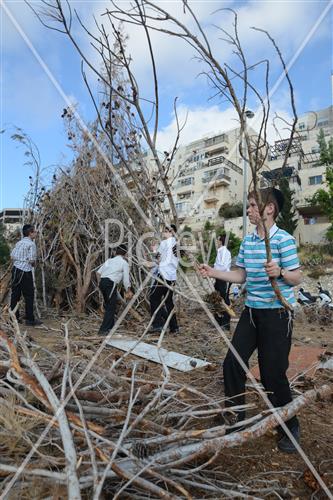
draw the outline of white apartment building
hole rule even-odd
[[[192,142],[185,146],[180,147],[176,154],[170,170],[169,178],[173,179],[172,190],[179,219],[182,224],[190,226],[193,230],[202,229],[207,221],[215,223],[217,221],[219,208],[225,203],[234,204],[242,201],[243,185],[243,160],[239,153],[240,129],[236,128],[229,131],[208,136]],[[170,212],[167,205],[165,211],[167,216]],[[249,128],[250,134],[256,135],[254,131]]]
[[[0,211],[0,223],[4,224],[5,232],[5,236],[7,237],[11,234],[17,230],[21,229],[23,220],[24,210],[21,208],[5,208]]]
[[[202,229],[207,221],[217,224],[224,224],[227,230],[232,230],[237,236],[242,237],[242,217],[224,220],[218,216],[219,208],[226,203],[232,205],[243,202],[243,174],[244,162],[239,153],[240,131],[239,127],[228,131],[209,135],[183,146],[180,146],[169,168],[168,175],[179,219],[183,226],[190,226],[194,231]],[[324,243],[326,231],[329,225],[327,216],[311,205],[308,200],[321,187],[325,188],[325,178],[326,166],[319,164],[319,147],[317,139],[320,129],[324,131],[326,142],[333,134],[333,106],[318,111],[307,113],[299,117],[296,132],[285,171],[281,171],[288,139],[276,141],[270,149],[266,167],[262,174],[261,187],[269,186],[282,175],[289,178],[290,186],[295,192],[295,204],[299,214],[299,223],[295,233],[298,243]],[[168,203],[165,201],[165,214],[166,220],[171,215]],[[154,162],[147,155],[147,167],[153,171]],[[257,137],[256,131],[248,127],[251,136]],[[254,230],[249,225],[248,230]],[[251,179],[250,174],[247,185]]]
[[[317,140],[319,130],[323,130],[327,142],[333,135],[333,106],[314,112],[307,113],[299,117],[294,141],[289,156],[288,163],[283,173],[281,169],[287,140],[276,141],[270,152],[267,171],[263,173],[262,186],[269,185],[271,181],[283,175],[289,178],[290,187],[295,191],[295,205],[299,215],[299,223],[294,235],[299,243],[323,243],[325,239],[325,234],[329,225],[328,217],[320,211],[318,207],[312,206],[309,200],[319,188],[326,188],[325,181],[326,165],[320,165],[319,146]]]

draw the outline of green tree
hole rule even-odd
[[[328,144],[328,149],[329,163],[332,164],[333,164],[333,137],[330,137]]]
[[[326,172],[326,180],[327,190],[321,189],[317,190],[313,197],[311,201],[315,205],[319,206],[322,210],[328,217],[331,224],[326,233],[327,239],[331,242],[333,242],[333,167],[327,167]]]
[[[204,231],[209,231],[213,230],[215,226],[214,225],[214,224],[207,220],[205,223],[204,227]]]
[[[209,253],[209,259],[208,261],[209,265],[213,265],[215,261],[216,257],[217,249],[213,241],[213,231],[215,230],[216,237],[219,237],[221,235],[226,235],[226,232],[224,228],[215,229],[215,226],[209,222],[209,227],[207,228],[208,224],[206,223],[202,236],[204,248],[202,250],[205,254]],[[239,250],[242,240],[235,235],[231,230],[229,233],[228,245],[227,245],[230,251],[233,258],[238,255]],[[197,256],[198,262],[203,263],[203,255],[201,251]]]
[[[224,217],[226,219],[242,216],[243,212],[243,206],[242,202],[238,202],[240,203],[228,204],[230,203],[225,203],[220,207],[219,211],[219,215],[220,217]]]
[[[328,165],[333,159],[333,157],[330,158],[330,154],[329,149],[326,142],[325,135],[323,129],[320,129],[319,133],[317,137],[317,141],[320,149],[320,164],[324,165]],[[333,145],[331,144],[330,149],[332,150]],[[331,141],[332,137],[330,140],[330,144],[331,142]]]
[[[10,249],[5,238],[4,233],[4,229],[5,231],[4,225],[0,223],[0,265],[3,265],[8,263],[10,256]]]
[[[284,196],[284,205],[277,219],[277,225],[292,235],[296,229],[298,223],[298,219],[294,205],[294,196],[295,192],[290,189],[289,182],[288,178],[282,177],[279,182],[279,187]]]

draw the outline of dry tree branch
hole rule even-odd
[[[81,496],[79,482],[77,475],[77,456],[69,424],[63,407],[46,378],[39,369],[35,362],[27,358],[26,363],[32,371],[43,389],[53,411],[58,421],[60,433],[62,437],[62,441],[67,464],[66,467],[66,473],[69,499],[70,498],[74,500],[81,499]]]
[[[255,439],[263,435],[269,430],[275,428],[279,423],[279,418],[285,421],[289,420],[292,416],[299,412],[301,408],[317,398],[325,398],[330,397],[333,392],[333,385],[323,385],[322,387],[308,391],[283,407],[278,409],[271,415],[248,429],[217,438],[198,443],[182,446],[175,450],[167,450],[154,455],[157,464],[162,468],[168,467],[168,464],[172,461],[187,458],[185,457],[197,458],[204,457],[224,448],[234,447],[243,444],[248,440]]]

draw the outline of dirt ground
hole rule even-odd
[[[277,448],[275,430],[240,447],[223,450],[211,471],[206,470],[206,474],[218,475],[235,490],[235,485],[239,484],[239,497],[248,498],[319,499],[328,497],[321,489],[309,470],[309,460],[333,494],[333,399],[329,400],[318,400],[303,408],[299,415],[301,426],[301,446],[305,456],[283,454]],[[221,364],[227,351],[227,345],[221,333],[217,331],[199,304],[187,297],[177,301],[177,313],[181,332],[175,336],[167,332],[163,340],[163,348],[206,360],[213,364],[207,369],[199,369],[186,373],[170,370],[172,382],[193,386],[213,398],[219,399],[223,398],[223,381],[221,371]],[[61,352],[64,348],[62,325],[67,322],[73,355],[78,358],[90,358],[101,343],[101,338],[96,335],[102,318],[98,315],[75,317],[65,314],[59,317],[54,310],[42,313],[44,324],[39,328],[25,327],[21,328],[38,346],[36,353],[45,348],[53,352]],[[325,348],[328,358],[333,352],[333,323],[320,312],[307,312],[300,308],[295,315],[293,338],[293,345],[317,346]],[[317,388],[326,383],[333,384],[333,371],[325,369],[318,369],[313,377],[301,376],[292,382],[292,388],[295,398],[310,388]],[[141,322],[129,315],[122,323],[116,333],[124,336],[139,337],[148,321],[147,313]],[[156,379],[161,371],[161,366],[130,355],[127,362],[137,362],[140,371],[147,380]],[[102,352],[98,360],[99,366],[109,367],[111,360],[123,353],[107,346]],[[258,393],[249,387],[248,402],[254,403],[256,408],[250,412],[249,417],[266,408]],[[230,498],[225,492],[218,496],[192,490],[193,498]],[[143,340],[153,344],[157,342],[159,336],[147,334]],[[238,315],[242,308],[242,300],[238,300],[233,306]],[[207,421],[207,426],[221,425],[221,422]],[[251,367],[257,363],[255,355],[251,361]],[[226,337],[231,339],[232,333],[225,332]],[[105,491],[105,498],[112,498]]]
[[[213,475],[218,469],[220,475],[233,484],[238,481],[249,489],[253,483],[256,498],[290,498],[295,499],[326,498],[308,469],[308,465],[300,455],[287,455],[278,451],[276,444],[276,436],[273,432],[238,448],[226,449],[222,454],[212,470]],[[166,333],[162,347],[175,351],[204,359],[214,364],[209,371],[204,369],[196,370],[186,374],[171,370],[171,381],[180,382],[193,386],[216,398],[223,397],[223,381],[221,375],[221,365],[227,349],[226,345],[220,333],[216,331],[199,305],[190,302],[184,305],[184,300],[178,310],[178,317],[182,332],[176,336]],[[299,416],[301,425],[301,445],[305,455],[320,474],[333,495],[333,400],[328,401],[316,401],[302,410]],[[333,333],[331,324],[323,325],[316,321],[309,323],[309,319],[301,309],[296,315],[293,339],[294,345],[308,345],[325,347],[328,353],[333,352]],[[81,339],[81,343],[76,342],[77,348],[76,356],[90,356],[101,341],[96,335],[100,319],[96,317],[71,318],[69,329],[72,338]],[[41,345],[53,350],[61,349],[63,338],[60,325],[70,319],[66,316],[57,319],[53,314],[44,320],[43,327],[27,329],[29,335]],[[313,378],[301,377],[292,384],[295,397],[308,389],[320,386],[325,383],[333,383],[333,372],[328,370],[318,370]],[[142,331],[143,325],[129,316],[123,323],[117,332],[125,336],[137,337]],[[144,368],[145,378],[154,377],[161,371],[158,365],[133,357]],[[106,348],[101,356],[100,362],[102,366],[107,366],[111,356],[117,355],[116,349]],[[258,410],[265,408],[257,393],[251,392],[247,401],[255,402]],[[195,498],[224,498],[223,493],[220,497],[203,495],[193,492]],[[148,334],[144,340],[150,343],[156,343],[158,337]],[[250,365],[257,363],[254,355]],[[258,484],[262,484],[261,491],[258,495]],[[236,308],[241,309],[241,303]],[[229,339],[232,335],[227,333]]]

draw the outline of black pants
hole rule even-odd
[[[166,320],[174,309],[173,296],[173,290],[169,288],[165,285],[161,283],[156,280],[152,287],[150,295],[150,301],[151,317],[157,311],[153,321],[153,328],[162,328]],[[171,316],[169,324],[170,331],[173,332],[178,330],[178,326],[175,311]],[[163,280],[163,277],[159,276],[157,277],[171,287],[174,285],[174,281]],[[164,306],[159,307],[164,298],[165,298]],[[166,309],[167,317],[165,317],[165,311]]]
[[[25,300],[25,314],[26,320],[30,321],[34,321],[33,302],[34,304],[34,289],[33,282],[32,271],[26,272],[19,269],[14,266],[12,272],[11,299],[10,307],[12,311],[20,300],[22,293]],[[16,316],[19,321],[19,310],[16,310]]]
[[[113,281],[108,278],[101,278],[100,282],[99,287],[102,293],[104,301],[104,309],[105,309],[103,321],[100,327],[100,332],[107,332],[113,328],[114,322],[114,318],[116,310],[117,296],[117,288]]]
[[[248,361],[255,349],[258,349],[258,358],[261,380],[269,399],[274,407],[279,407],[289,403],[292,399],[289,383],[286,373],[289,363],[288,359],[291,346],[292,320],[285,309],[250,309],[246,307],[241,316],[232,340],[232,344],[248,368]],[[228,399],[226,406],[241,405],[245,403],[244,391],[245,393],[246,374],[229,348],[223,367],[225,390],[225,394]],[[297,419],[294,415],[287,423],[288,427],[292,427],[297,423]],[[245,416],[245,410],[238,414],[238,420],[243,420]]]
[[[216,291],[220,293],[221,296],[227,305],[230,305],[229,294],[230,285],[227,282],[217,279],[215,281],[214,287]],[[225,311],[223,311],[221,315],[217,314],[213,315],[218,323],[223,327],[227,329],[230,329],[230,318],[229,314]]]

